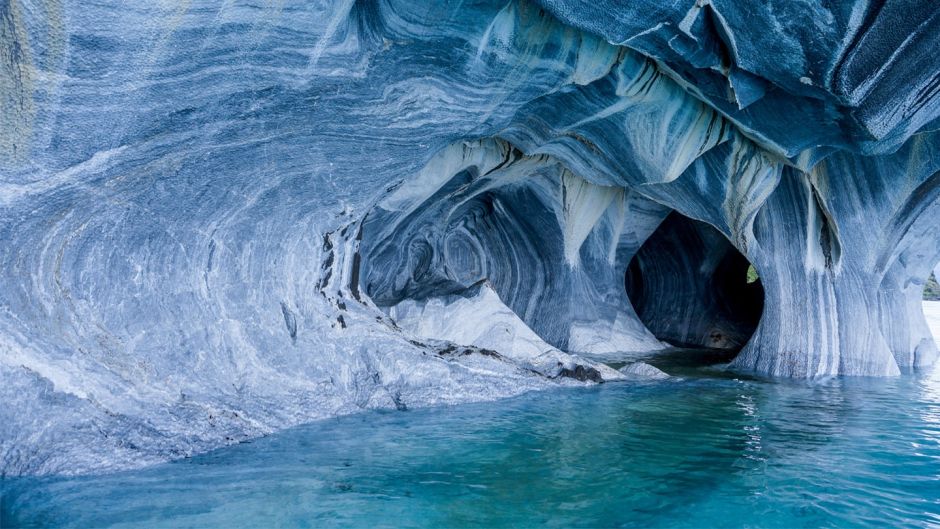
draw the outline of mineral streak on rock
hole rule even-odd
[[[663,347],[638,320],[621,284],[629,260],[669,210],[621,187],[598,186],[575,175],[548,155],[526,156],[504,141],[488,140],[456,144],[442,150],[413,182],[406,183],[376,205],[364,221],[363,272],[361,280],[369,297],[381,307],[395,306],[407,300],[419,300],[462,293],[485,282],[514,313],[545,341],[564,350],[607,356],[625,352],[650,350]]]
[[[0,8],[0,266],[0,473],[100,472],[181,457],[318,418],[375,408],[405,408],[503,397],[534,389],[623,378],[597,361],[626,361],[677,342],[744,347],[732,366],[772,376],[891,375],[928,366],[938,357],[917,299],[925,279],[940,260],[940,58],[940,12],[932,2],[820,2],[745,4],[732,2],[442,1],[389,0],[145,3],[6,0]],[[766,301],[753,335],[740,313],[729,308],[725,264],[738,272],[745,259],[757,268]],[[635,257],[649,297],[631,305],[624,280]],[[662,320],[670,305],[689,317]]]

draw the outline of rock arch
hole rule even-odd
[[[672,212],[637,252],[628,269],[625,282],[628,294],[640,319],[657,338],[673,345],[737,350],[743,347],[755,330],[763,309],[763,291],[759,279],[748,281],[749,262],[719,231],[706,224]]]
[[[457,143],[441,152],[415,180],[393,191],[373,208],[362,223],[362,272],[359,286],[378,306],[387,309],[405,301],[457,295],[484,283],[545,342],[565,351],[608,357],[663,347],[638,320],[622,287],[622,277],[633,254],[667,214],[668,209],[624,188],[592,184],[572,172],[556,158],[544,155],[527,156],[504,140],[490,139]]]

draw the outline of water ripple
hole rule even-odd
[[[692,377],[652,384],[626,384],[528,395],[498,402],[404,412],[378,412],[320,422],[194,458],[139,471],[84,478],[22,478],[3,482],[0,525],[7,527],[173,527],[185,526],[376,527],[652,527],[940,527],[940,369],[927,375],[894,379],[835,379],[817,384]]]

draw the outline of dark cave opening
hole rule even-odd
[[[677,347],[716,349],[736,353],[747,343],[757,326],[763,310],[764,294],[757,272],[743,255],[718,230],[707,224],[673,212],[663,222],[634,256],[625,274],[625,288],[639,318],[657,338]]]

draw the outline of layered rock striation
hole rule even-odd
[[[0,265],[0,473],[98,472],[180,457],[310,420],[364,409],[409,407],[495,398],[562,384],[585,384],[628,376],[603,366],[678,344],[742,348],[731,368],[772,376],[893,375],[930,366],[938,355],[919,306],[923,283],[940,259],[940,60],[935,56],[939,10],[929,2],[786,2],[755,6],[723,2],[583,2],[576,0],[445,2],[354,0],[323,2],[128,4],[7,0],[0,8]],[[757,269],[763,300],[744,280],[749,264]]]

